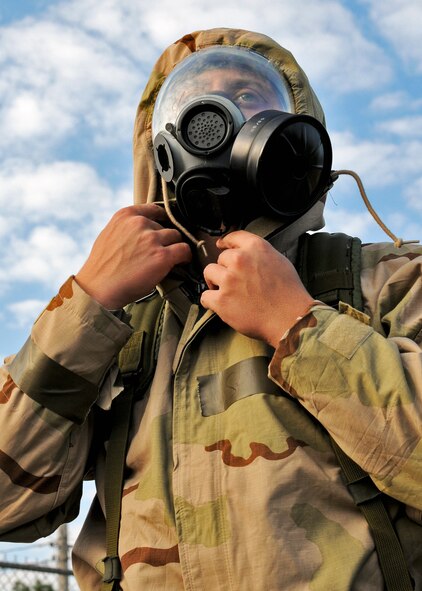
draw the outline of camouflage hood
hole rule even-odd
[[[324,115],[320,104],[310,85],[306,76],[290,52],[283,48],[270,38],[264,35],[243,30],[222,28],[194,32],[185,36],[168,47],[163,53],[156,63],[141,99],[137,112],[135,124],[133,148],[134,152],[134,197],[135,203],[141,203],[161,200],[161,191],[152,151],[152,115],[157,95],[164,81],[176,65],[192,53],[208,47],[218,45],[246,47],[262,55],[272,63],[289,85],[294,103],[295,112],[312,115],[324,123]]]

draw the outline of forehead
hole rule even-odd
[[[207,92],[211,90],[216,91],[220,90],[229,93],[238,90],[244,87],[260,88],[261,92],[265,90],[275,94],[275,90],[267,78],[256,71],[228,65],[227,66],[215,67],[204,70],[196,73],[186,85],[186,89],[191,88],[192,90],[201,89]]]

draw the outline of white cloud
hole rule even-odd
[[[88,254],[95,237],[116,210],[132,203],[131,190],[126,186],[113,190],[88,164],[73,162],[55,162],[37,165],[14,160],[6,162],[0,174],[0,206],[2,213],[0,228],[0,276],[2,291],[17,282],[34,282],[56,289],[67,276],[79,269]]]
[[[81,162],[61,161],[41,164],[37,166],[28,161],[18,160],[5,161],[0,172],[0,207],[4,215],[20,216],[22,221],[29,220],[33,223],[50,220],[74,221],[79,219],[82,223],[87,215],[92,215],[97,210],[101,212],[105,210],[111,211],[114,199],[113,191],[98,175],[96,171],[87,164]]]
[[[407,187],[405,191],[405,195],[408,200],[410,207],[417,211],[422,215],[422,176],[415,180]]]
[[[407,104],[407,94],[403,91],[396,91],[376,96],[370,103],[369,107],[373,112],[386,111],[390,111],[402,108],[404,104]]]
[[[266,30],[293,52],[313,82],[334,94],[343,93],[352,93],[360,90],[378,87],[388,81],[391,76],[391,67],[385,55],[378,46],[363,35],[359,25],[352,13],[344,4],[331,0],[314,0],[306,3],[306,9],[303,3],[281,2],[282,10],[268,11],[267,26]]]
[[[422,23],[422,5],[420,0],[384,0],[381,2],[378,0],[365,0],[370,8],[370,14],[374,24],[391,44],[408,67],[412,70],[418,73],[422,73],[422,45],[420,41],[421,37]]]
[[[11,322],[19,328],[24,328],[29,329],[32,324],[48,302],[36,299],[26,299],[28,300],[19,301],[8,305],[7,309],[10,315],[8,317],[8,323]]]
[[[348,210],[334,205],[328,201],[324,215],[326,224],[324,230],[330,232],[343,232],[355,236],[368,236],[372,231],[372,234],[377,233],[378,235],[378,229],[369,213],[362,207],[363,211],[360,213],[352,213]]]
[[[12,236],[8,242],[9,250],[5,257],[5,265],[0,271],[0,279],[3,285],[7,282],[19,281],[28,282],[41,282],[58,288],[65,278],[73,272],[77,271],[82,264],[84,255],[83,248],[74,237],[54,226],[37,226],[24,238]]]
[[[350,132],[333,132],[331,136],[333,147],[335,169],[352,169],[360,175],[364,184],[373,187],[383,187],[409,181],[409,175],[414,175],[420,173],[420,164],[422,160],[422,141],[393,142],[375,138],[370,140],[362,140]]]
[[[7,217],[4,213],[0,218],[0,245],[2,239],[3,239],[12,233],[17,224],[19,224],[19,220],[9,215]]]
[[[411,216],[407,207],[421,212],[422,177],[413,182],[414,176],[420,174],[420,163],[422,159],[422,142],[415,141],[393,142],[374,138],[373,140],[362,140],[348,132],[332,134],[335,155],[334,170],[347,169],[355,171],[360,177],[369,200],[390,230],[406,239],[420,237],[422,230],[422,221],[419,215]],[[326,211],[327,226],[334,232],[336,227],[342,231],[362,236],[366,240],[389,240],[366,210],[355,181],[349,176],[340,176],[330,193],[335,204],[342,203],[343,207],[339,208],[328,201]],[[351,209],[361,208],[362,214],[356,214],[343,206],[347,203]]]
[[[0,146],[6,149],[12,147],[15,151],[21,142],[27,150],[28,142],[50,146],[63,139],[66,134],[74,135],[82,125],[99,141],[115,144],[130,137],[135,103],[145,78],[139,67],[121,51],[117,52],[104,40],[86,32],[83,28],[43,18],[44,20],[26,19],[3,28],[0,46],[0,65],[2,72],[0,84],[0,120],[2,131]]]
[[[396,91],[384,93],[377,96],[370,102],[369,109],[374,113],[386,113],[390,111],[400,110],[401,112],[405,111],[412,112],[419,110],[422,106],[422,99],[411,96],[404,89],[399,91]]]
[[[49,9],[48,16],[51,20],[77,27],[78,30],[83,30],[90,36],[101,39],[116,52],[136,62],[151,64],[158,57],[157,49],[151,36],[149,23],[145,16],[151,8],[142,3],[128,0],[102,0],[100,10],[98,0],[69,0],[62,2],[58,2]],[[176,29],[175,19],[169,18],[180,9],[183,15],[184,4],[179,2],[177,6],[173,4],[167,12],[164,20],[161,24],[161,28],[165,30],[170,22],[173,29]],[[160,10],[161,4],[152,4],[152,10]],[[172,37],[169,42],[175,41]]]
[[[420,116],[409,116],[383,121],[377,125],[377,129],[387,133],[396,135],[402,138],[422,138],[422,115]]]
[[[377,223],[366,209],[361,201],[360,211],[352,212],[348,209],[335,204],[342,199],[341,198],[336,198],[334,203],[329,199],[326,206],[324,215],[326,223],[324,231],[333,232],[343,232],[350,235],[357,236],[364,242],[392,242],[393,240]],[[396,211],[389,213],[379,212],[383,221],[391,232],[404,240],[419,239],[421,234],[421,224],[417,219],[413,220],[399,211],[399,204],[398,202]],[[356,199],[360,199],[357,193]]]
[[[333,93],[352,92],[360,89],[375,88],[390,78],[391,68],[385,56],[379,47],[363,35],[353,13],[337,0],[309,0],[305,2],[292,2],[288,0],[274,0],[267,9],[253,0],[244,0],[240,8],[238,3],[225,0],[214,0],[211,5],[208,0],[186,0],[176,3],[172,0],[163,0],[159,3],[138,4],[134,6],[129,0],[107,0],[107,9],[120,17],[124,13],[131,12],[131,22],[140,23],[143,30],[148,31],[152,46],[158,51],[184,34],[200,29],[225,26],[260,31],[274,37],[279,43],[292,51],[312,80],[329,88]],[[74,0],[66,6],[66,14],[78,14],[77,18],[96,22],[92,14],[97,10],[95,0],[81,4],[81,0]],[[114,38],[115,32],[114,28],[106,30],[101,22],[101,32]],[[130,42],[133,36],[128,31]]]

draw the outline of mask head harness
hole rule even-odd
[[[332,149],[328,134],[324,126],[312,116],[293,114],[288,87],[280,75],[265,58],[246,49],[217,47],[199,52],[184,60],[166,80],[157,99],[153,122],[154,156],[157,168],[173,199],[172,210],[177,220],[192,230],[200,229],[214,235],[222,234],[232,226],[243,227],[251,220],[262,215],[276,216],[287,224],[302,216],[328,189],[331,184]],[[175,100],[175,88],[182,88],[182,96]],[[206,88],[212,91],[202,95],[198,90]],[[199,56],[199,64],[194,63],[194,56]],[[195,92],[191,90],[196,79]],[[164,108],[171,103],[171,109]]]

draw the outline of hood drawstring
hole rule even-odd
[[[419,243],[419,240],[403,240],[402,238],[398,238],[384,223],[380,218],[372,206],[368,198],[361,180],[358,174],[351,170],[339,170],[335,171],[332,171],[331,176],[333,183],[337,180],[340,175],[349,175],[354,178],[358,186],[362,198],[370,214],[382,229],[393,241],[395,246],[399,248],[405,244]]]
[[[161,180],[163,199],[165,210],[170,220],[177,229],[183,234],[195,245],[198,250],[202,249],[204,256],[207,257],[208,255],[205,245],[205,240],[198,240],[176,219],[171,210],[167,187],[166,182],[162,176]]]
[[[337,180],[340,175],[348,175],[353,177],[357,184],[362,198],[367,209],[377,223],[386,234],[392,239],[395,246],[399,248],[403,245],[408,244],[416,244],[420,242],[419,240],[404,240],[396,236],[385,224],[378,215],[371,204],[365,190],[361,179],[357,173],[351,170],[344,169],[331,172],[331,179],[333,183]],[[165,210],[170,220],[177,229],[183,234],[195,245],[198,250],[202,249],[204,256],[208,256],[204,240],[197,240],[194,235],[190,232],[176,219],[171,210],[166,181],[161,177],[162,192]]]

